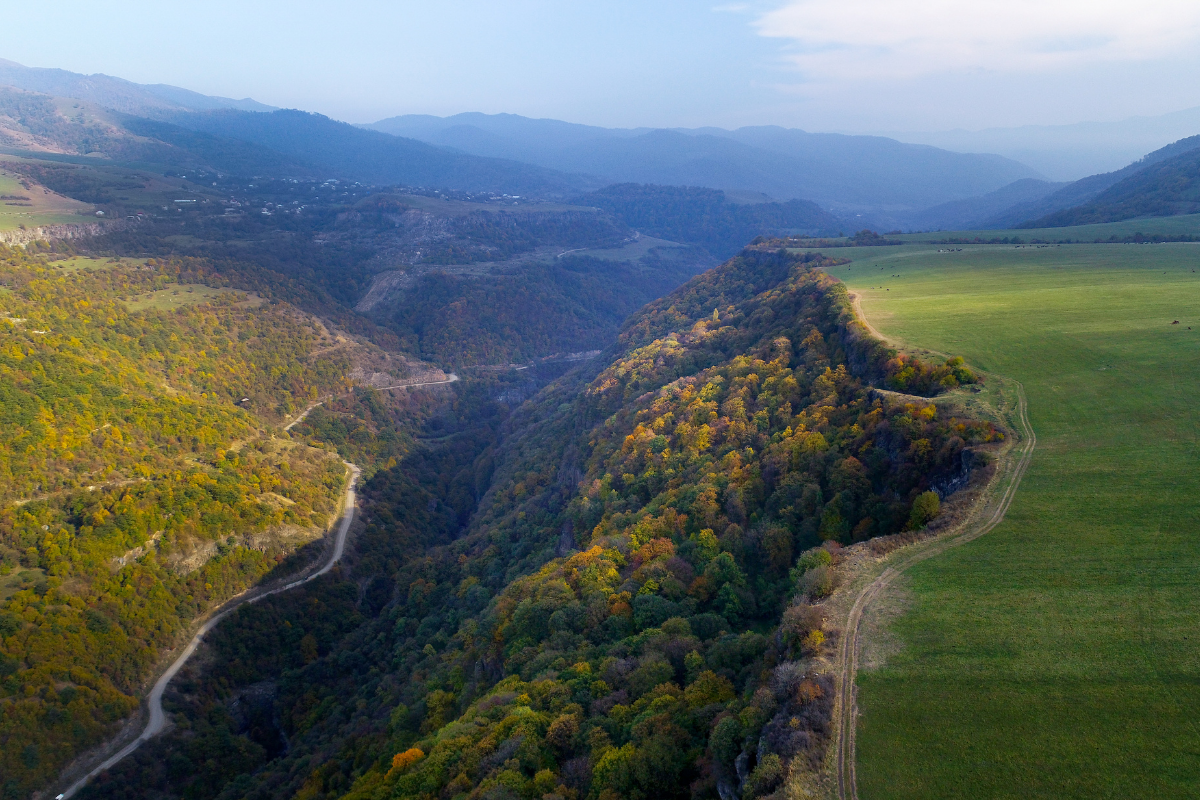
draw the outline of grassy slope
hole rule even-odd
[[[94,221],[82,217],[75,212],[81,210],[90,210],[90,206],[56,195],[46,195],[39,185],[27,190],[10,174],[0,171],[0,196],[30,197],[29,201],[0,201],[0,230],[10,230],[22,225],[33,227],[43,225]],[[13,205],[26,202],[30,205]]]
[[[882,249],[836,272],[862,293],[865,313],[883,332],[913,345],[960,353],[974,364],[1024,382],[1040,445],[1007,521],[988,536],[914,568],[907,581],[912,606],[893,626],[905,645],[881,671],[861,675],[859,774],[863,800],[888,797],[1195,797],[1200,786],[1200,651],[1196,649],[1200,603],[1194,580],[1200,571],[1200,475],[1195,468],[1199,413],[1192,392],[1200,351],[1200,246],[1183,244],[1147,247],[1079,245],[1045,249],[965,248],[961,253],[921,256],[915,247]],[[886,291],[866,289],[890,273]]]

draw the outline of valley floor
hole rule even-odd
[[[880,798],[1077,797],[1195,797],[1200,784],[1200,653],[1194,645],[1200,602],[1195,580],[1200,571],[1200,473],[1195,469],[1200,412],[1192,397],[1200,353],[1200,246],[1170,245],[1074,245],[1037,249],[979,245],[939,255],[936,246],[881,248],[832,271],[861,296],[863,311],[880,332],[907,345],[963,355],[969,363],[1023,382],[1039,444],[1032,465],[1004,522],[986,536],[918,565],[907,573],[895,598],[905,611],[885,626],[900,644],[880,668],[859,673],[858,793],[865,800]]]

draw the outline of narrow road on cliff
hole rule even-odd
[[[980,506],[974,517],[964,527],[961,533],[930,542],[906,557],[898,550],[898,560],[860,591],[847,618],[837,658],[837,675],[839,702],[836,714],[838,725],[836,748],[837,792],[839,800],[858,800],[856,774],[856,724],[858,715],[856,677],[861,649],[861,625],[863,614],[869,603],[906,571],[916,564],[985,535],[1002,521],[1014,498],[1022,478],[1031,461],[1036,443],[1036,436],[1029,422],[1026,396],[1023,385],[1013,380],[1017,393],[1017,421],[1021,429],[1021,442],[1008,452],[1002,471],[998,471],[993,487],[1005,486],[1000,496]],[[851,295],[853,307],[857,317],[874,336],[892,345],[896,344],[873,327],[863,314],[859,296]]]
[[[354,517],[356,498],[355,487],[361,471],[355,464],[344,462],[350,473],[345,492],[343,514],[327,557],[320,567],[304,576],[274,589],[259,591],[252,589],[228,602],[224,608],[205,622],[180,654],[155,683],[148,698],[149,717],[145,727],[138,737],[90,771],[58,796],[64,800],[68,799],[98,774],[112,767],[139,748],[143,743],[162,732],[166,725],[166,718],[162,706],[162,699],[167,686],[197,649],[204,636],[222,620],[240,607],[295,588],[328,573],[343,555],[347,536]]]

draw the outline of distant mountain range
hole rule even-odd
[[[702,186],[730,191],[761,192],[781,200],[809,199],[845,217],[872,210],[914,210],[993,191],[1022,178],[1042,178],[1036,171],[1018,162],[994,155],[953,153],[928,146],[905,144],[882,137],[821,134],[770,126],[735,129],[612,129],[506,114],[467,113],[444,118],[419,115],[395,117],[364,127],[479,156],[517,160],[568,173],[592,174],[608,183],[626,182],[666,185]]]
[[[486,191],[559,198],[600,187],[605,181],[580,175],[573,175],[510,159],[483,157],[361,128],[314,113],[286,109],[268,113],[225,110],[197,113],[180,112],[164,116],[164,120],[180,129],[259,145],[329,173],[327,177],[338,177],[373,184],[398,184],[465,191]],[[163,129],[156,136],[170,140],[179,135]]]
[[[990,193],[976,197],[944,203],[913,214],[904,215],[902,227],[908,230],[966,230],[991,227],[997,219],[1009,213],[1014,208],[1020,208],[1037,202],[1069,184],[1034,179],[1021,179]]]
[[[466,113],[448,117],[406,115],[359,127],[304,111],[275,109],[252,100],[211,97],[173,86],[137,84],[114,77],[28,67],[0,59],[0,145],[14,152],[49,152],[187,167],[205,165],[230,174],[332,177],[378,185],[397,185],[594,202],[636,226],[670,238],[670,224],[688,227],[686,241],[700,242],[706,225],[715,226],[707,246],[723,252],[742,231],[914,230],[997,229],[1026,225],[1061,225],[1140,215],[1180,213],[1193,207],[1190,154],[1200,143],[1200,137],[1184,138],[1114,171],[1095,174],[1070,183],[1054,182],[1021,162],[996,154],[962,153],[882,137],[816,133],[770,126],[727,129],[613,129],[505,114]],[[1200,110],[1162,117],[1041,129],[1005,129],[944,139],[957,147],[973,141],[1011,144],[1036,135],[1065,147],[1088,137],[1103,143],[1106,130],[1124,148],[1169,129],[1190,130],[1200,125]],[[656,203],[676,208],[677,218],[661,225]],[[770,204],[751,212],[739,207],[762,202]]]
[[[273,111],[272,107],[247,98],[239,100],[205,95],[185,89],[164,84],[143,85],[102,74],[84,75],[59,69],[27,67],[12,61],[0,59],[0,84],[50,95],[85,100],[121,112],[143,116],[151,115],[163,111],[204,111],[227,108],[249,111]]]
[[[937,132],[899,132],[886,134],[900,141],[926,144],[958,152],[987,152],[1000,154],[1029,165],[1055,181],[1070,181],[1094,174],[1110,172],[1174,141],[1200,133],[1200,107],[1154,116],[1142,116],[1107,122],[1087,122],[1065,125],[1034,125],[1006,128],[993,128],[977,131],[956,130]]]
[[[1057,188],[1041,197],[1016,204],[972,227],[996,229],[1018,227],[1025,223],[1041,227],[1040,219],[1089,203],[1110,188],[1160,162],[1166,161],[1200,147],[1200,136],[1193,136],[1159,149],[1118,170],[1111,172],[1093,175]]]
[[[1158,149],[1115,171],[1092,175],[1071,183],[1057,183],[1035,180],[1021,180],[984,195],[943,204],[914,213],[899,213],[885,224],[897,223],[906,230],[957,230],[1053,227],[1123,220],[1139,216],[1163,216],[1200,211],[1195,198],[1200,166],[1200,136],[1192,136]]]
[[[1057,227],[1112,222],[1142,217],[1161,217],[1200,212],[1200,136],[1193,136],[1155,152],[1125,169],[1087,179],[1089,190],[1109,184],[1080,204],[1026,222],[1020,227]]]
[[[204,166],[230,175],[334,178],[378,185],[400,185],[561,198],[597,189],[604,183],[584,176],[567,175],[528,164],[474,156],[351,126],[316,114],[290,110],[253,112],[230,109],[195,112],[160,106],[152,110],[152,118],[116,111],[80,97],[77,102],[0,85],[0,147],[19,154],[34,155],[103,156],[116,161],[189,169]]]

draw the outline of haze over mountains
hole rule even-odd
[[[916,209],[989,192],[1020,179],[1041,177],[1036,171],[1010,159],[988,154],[961,154],[879,137],[813,133],[774,126],[749,127],[731,131],[715,128],[658,130],[646,129],[611,129],[502,114],[467,113],[445,118],[416,115],[397,117],[375,123],[369,128],[479,155],[524,161],[560,171],[601,176],[609,182],[633,182],[672,185],[699,185],[731,191],[761,192],[779,199],[807,198],[844,215],[880,210],[899,211]]]
[[[1079,181],[1047,199],[1051,200],[1074,186],[1070,206],[1025,223],[1021,227],[1057,227],[1119,221],[1141,217],[1158,217],[1197,213],[1200,209],[1200,136],[1193,136],[1161,149],[1123,169]]]
[[[1046,193],[1042,196],[1017,203],[991,217],[984,219],[973,227],[996,228],[1014,227],[1027,223],[1040,226],[1052,215],[1088,203],[1107,190],[1144,172],[1151,166],[1183,156],[1200,147],[1200,136],[1193,136],[1159,149],[1120,169],[1110,172],[1093,175],[1065,185],[1048,184]]]
[[[221,108],[232,108],[249,111],[271,111],[275,108],[247,98],[239,100],[205,95],[190,90],[164,84],[145,85],[102,74],[84,75],[60,69],[28,67],[6,59],[0,59],[0,84],[51,95],[86,100],[118,111],[146,116],[155,112],[175,110],[203,111]]]
[[[956,149],[991,143],[1006,154],[1028,153],[1043,172],[1003,154],[958,152],[882,137],[809,132],[775,126],[681,129],[614,129],[506,114],[404,115],[360,127],[309,112],[276,109],[253,100],[212,97],[167,85],[143,85],[108,76],[28,67],[0,59],[0,85],[12,86],[0,100],[0,145],[14,151],[61,152],[184,166],[199,165],[237,175],[275,174],[561,200],[581,198],[615,183],[723,190],[723,200],[689,198],[686,228],[704,217],[703,204],[720,206],[725,233],[771,222],[770,230],[827,235],[843,229],[909,230],[992,229],[1078,218],[1066,213],[1155,164],[1191,151],[1199,142],[1185,138],[1118,169],[1069,183],[1046,180],[1047,175],[1069,174],[1095,155],[1086,142],[1102,142],[1111,161],[1121,146],[1129,150],[1172,131],[1193,132],[1200,123],[1200,111],[1106,123],[927,135]],[[1143,203],[1125,196],[1116,209],[1088,211],[1088,217],[1189,208],[1188,191],[1154,189],[1148,177],[1135,192],[1156,193],[1161,202]],[[777,205],[733,223],[736,205],[773,202]],[[1187,167],[1158,174],[1186,180]],[[671,192],[649,193],[663,202],[673,203]],[[717,251],[725,253],[731,245],[719,236]],[[640,204],[634,216],[649,213]],[[70,106],[54,97],[79,101]]]
[[[1067,125],[1034,125],[1006,128],[991,128],[977,131],[957,130],[934,132],[899,132],[886,134],[901,141],[925,144],[958,152],[992,152],[1022,162],[1055,181],[1072,181],[1094,174],[1110,172],[1139,159],[1142,155],[1200,131],[1200,106],[1157,116],[1141,116],[1110,122],[1084,122]]]

